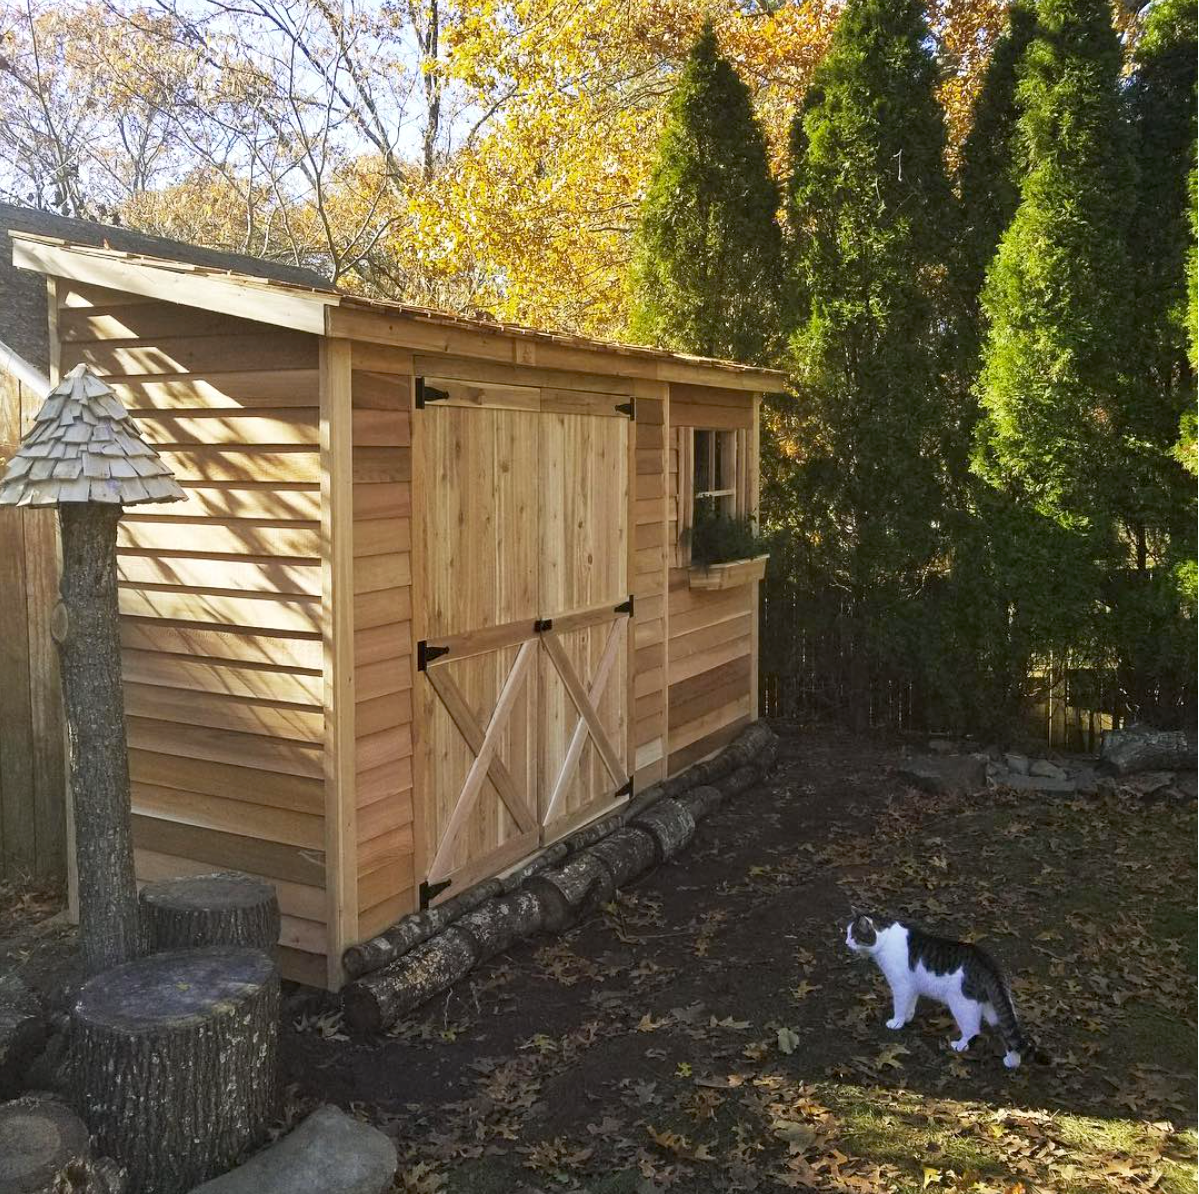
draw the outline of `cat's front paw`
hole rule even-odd
[[[968,1050],[970,1042],[968,1039],[960,1038],[950,1042],[952,1048],[957,1052],[964,1052]]]
[[[886,1027],[893,1030],[901,1029],[905,1024],[907,1020],[896,1017],[892,1017],[886,1021]]]
[[[1006,1068],[1013,1069],[1019,1067],[1022,1059],[1021,1054],[1017,1051],[1010,1051],[1004,1056],[1003,1061]]]

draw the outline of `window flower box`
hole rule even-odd
[[[707,565],[693,564],[689,570],[689,586],[690,590],[719,591],[761,580],[764,576],[769,555],[763,554],[751,558],[735,560]]]

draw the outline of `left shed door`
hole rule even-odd
[[[539,604],[538,515],[538,413],[440,406],[421,412],[417,448],[421,495],[418,517],[424,537],[418,638],[451,650],[445,657],[428,659],[416,694],[419,729],[426,893],[433,894],[448,881],[454,891],[505,868],[536,849],[539,837],[534,784],[538,645],[534,628]]]

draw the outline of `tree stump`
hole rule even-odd
[[[89,1152],[89,1134],[86,1126],[69,1108],[53,1099],[27,1097],[0,1105],[0,1190],[5,1194],[41,1194],[53,1190],[56,1177],[68,1166],[85,1161]]]
[[[223,945],[240,946],[269,951],[276,945],[279,936],[280,914],[274,887],[267,882],[234,872],[217,872],[212,874],[164,880],[144,885],[140,896],[150,947],[154,952]]]
[[[179,1194],[229,1168],[240,1154],[263,1137],[275,1103],[280,981],[271,960],[259,951],[234,946],[160,953],[119,966],[90,980],[81,990],[72,1014],[72,1058],[74,1079],[81,1112],[104,1152],[129,1170],[132,1194]]]

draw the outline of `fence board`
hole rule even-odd
[[[22,510],[0,507],[0,704],[0,879],[31,875],[40,878],[61,878],[65,873],[64,749],[56,651],[49,633],[49,620],[57,589],[57,531],[53,510]],[[8,459],[44,397],[25,388],[17,379],[0,374],[0,468]]]

